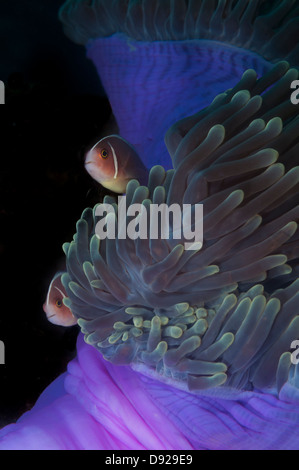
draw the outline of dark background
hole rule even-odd
[[[46,319],[42,307],[50,281],[63,257],[62,244],[72,239],[76,222],[85,207],[92,206],[103,198],[103,192],[91,179],[84,170],[83,159],[86,148],[94,138],[100,135],[110,116],[110,108],[93,65],[85,56],[85,48],[72,43],[64,34],[58,18],[58,10],[64,0],[0,0],[0,80],[4,81],[6,88],[6,104],[0,107],[0,247],[1,281],[0,338],[5,343],[5,365],[0,365],[0,427],[14,421],[25,411],[31,408],[43,389],[66,369],[67,363],[75,354],[77,327],[65,328],[50,324]]]

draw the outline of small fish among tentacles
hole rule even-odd
[[[46,314],[48,320],[55,325],[68,326],[76,325],[77,321],[71,311],[63,302],[64,297],[67,297],[67,295],[61,281],[61,277],[64,272],[59,272],[55,274],[55,275],[50,284],[47,295],[45,303],[43,305],[43,309]]]
[[[124,193],[128,182],[132,179],[137,179],[142,185],[147,183],[148,171],[135,150],[128,142],[119,136],[115,135],[111,135],[102,139],[93,146],[86,155],[85,160],[85,168],[91,176],[105,188],[117,193]]]

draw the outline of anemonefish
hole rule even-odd
[[[142,185],[147,184],[148,176],[148,171],[135,150],[126,140],[116,135],[111,135],[100,140],[87,152],[85,159],[85,168],[92,177],[104,187],[116,193],[124,193],[128,182],[132,179],[137,179]]]
[[[69,308],[63,303],[63,298],[68,296],[67,295],[61,281],[62,272],[55,273],[55,275],[50,284],[47,295],[45,303],[43,305],[43,309],[46,314],[48,320],[52,323],[56,325],[67,326],[71,326],[77,323],[76,319]]]

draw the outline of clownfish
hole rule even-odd
[[[61,281],[61,277],[64,272],[59,272],[55,274],[55,275],[50,284],[47,295],[45,303],[43,305],[43,309],[46,314],[48,320],[52,323],[56,325],[66,326],[70,326],[74,325],[78,322],[71,311],[63,302],[63,298],[68,296],[67,295]]]
[[[115,135],[111,135],[100,140],[87,152],[85,159],[85,168],[92,178],[98,182],[104,187],[116,193],[124,193],[128,182],[132,179],[137,179],[142,185],[147,184],[148,172],[142,161],[133,147],[125,140],[119,136]]]

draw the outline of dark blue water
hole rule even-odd
[[[74,353],[77,328],[66,329],[53,326],[46,321],[42,307],[50,280],[62,255],[61,244],[73,236],[76,221],[85,207],[93,204],[99,198],[99,190],[83,170],[82,160],[85,148],[95,133],[100,132],[110,113],[109,104],[105,98],[94,67],[85,57],[84,47],[78,47],[65,37],[57,15],[61,0],[10,0],[0,2],[0,79],[6,83],[6,104],[0,107],[0,247],[1,280],[0,338],[5,344],[5,365],[0,365],[0,427],[14,420],[33,405],[43,389],[65,369],[67,363]]]

